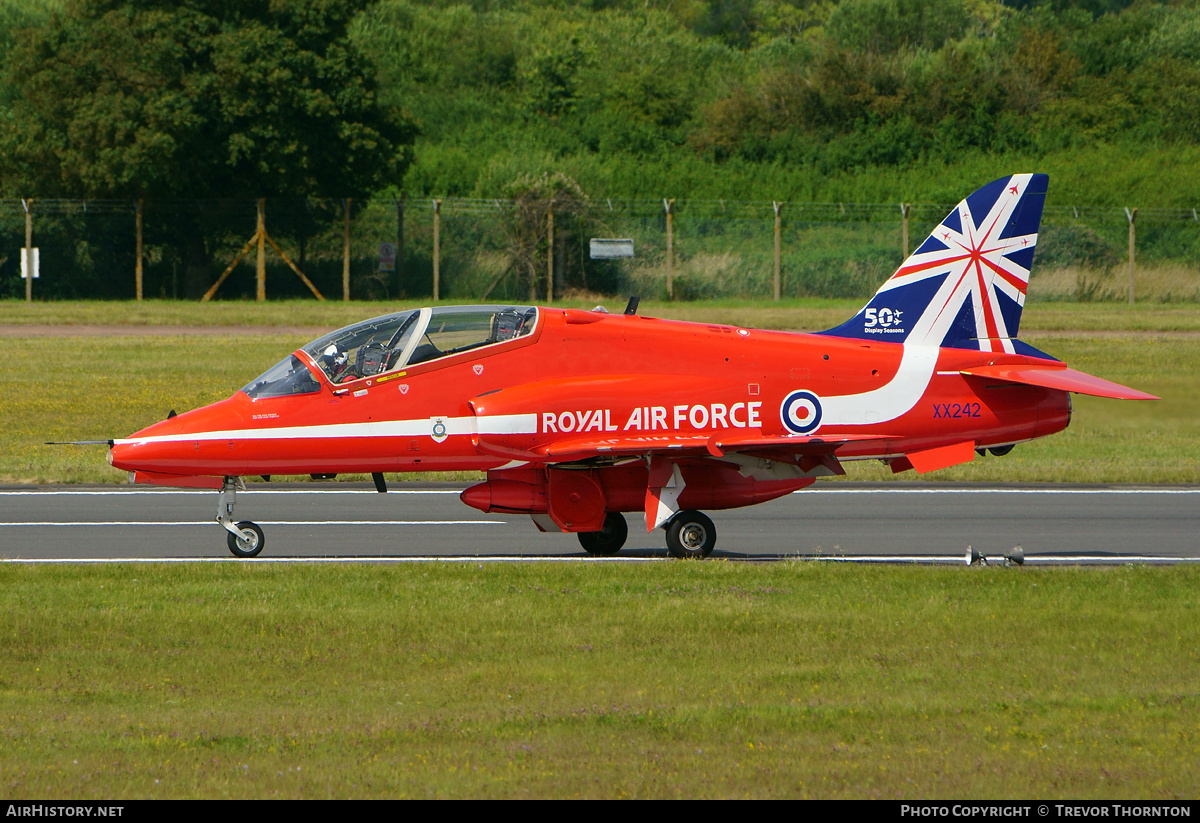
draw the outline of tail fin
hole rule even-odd
[[[822,333],[835,336],[992,351],[1020,351],[1028,347],[1014,339],[1017,335],[1048,184],[1047,174],[1021,174],[990,182],[960,202],[852,320]]]

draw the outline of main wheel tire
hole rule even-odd
[[[669,553],[674,557],[687,559],[691,558],[698,559],[707,557],[714,550],[716,539],[715,527],[710,518],[698,511],[681,511],[670,520],[667,527],[667,544]]]
[[[989,450],[992,456],[1001,457],[1006,455],[1011,452],[1014,447],[1014,444],[1009,444],[1004,446],[990,448]]]
[[[236,536],[231,532],[227,532],[227,546],[234,556],[241,558],[251,558],[257,556],[262,550],[265,544],[265,539],[263,531],[258,525],[250,521],[240,521],[236,525],[241,534]]]
[[[617,512],[610,512],[606,516],[602,530],[594,532],[578,532],[578,539],[581,545],[588,554],[596,556],[613,556],[623,547],[628,535],[628,527],[624,516]]]

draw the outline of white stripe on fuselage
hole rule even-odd
[[[284,427],[240,429],[147,436],[115,440],[114,445],[175,442],[355,438],[430,436],[435,423],[439,421],[444,425],[446,435],[505,434],[537,434],[537,414],[532,414],[456,417],[432,417],[422,419]]]
[[[515,414],[454,417],[433,417],[416,419],[303,426],[235,429],[116,439],[114,445],[178,442],[403,437],[432,436],[434,424],[439,421],[445,426],[445,436],[488,434],[538,434],[538,414]],[[857,394],[822,397],[823,415],[822,425],[867,425],[894,420],[911,410],[925,394],[935,369],[940,349],[936,346],[905,342],[899,368],[892,380],[880,388]],[[910,336],[919,340],[942,336],[954,313],[925,311]],[[944,285],[943,290],[953,292],[953,285]]]
[[[900,365],[893,379],[880,388],[858,394],[822,397],[823,414],[822,427],[833,425],[866,425],[894,420],[911,410],[926,392],[934,372],[940,351],[940,343],[947,335],[963,304],[971,293],[964,281],[968,274],[965,270],[957,275],[952,271],[947,275],[906,337]],[[880,291],[888,289],[892,285],[890,280]]]
[[[893,379],[880,388],[857,394],[822,397],[822,427],[833,425],[867,425],[896,419],[912,409],[926,392],[938,360],[939,347],[905,344],[900,365]]]

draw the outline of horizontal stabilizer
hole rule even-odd
[[[963,369],[962,374],[1020,384],[1117,399],[1160,399],[1155,396],[1079,371],[1064,367],[1001,365],[988,365]]]

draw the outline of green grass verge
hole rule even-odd
[[[272,566],[262,565],[51,567],[0,565],[0,691],[3,707],[0,786],[10,799],[176,797],[604,797],[1193,798],[1200,794],[1200,700],[1194,675],[1200,663],[1200,624],[1195,619],[1198,568],[1012,569],[857,567],[800,562],[761,565],[714,563]]]
[[[149,300],[142,302],[78,301],[32,302],[0,300],[0,325],[135,326],[242,326],[272,331],[274,327],[336,328],[373,316],[420,304],[420,301],[356,302],[301,300],[272,301],[261,304],[242,301],[218,301],[206,304],[179,301]],[[807,298],[776,302],[765,300],[722,299],[688,303],[642,300],[639,310],[642,315],[703,322],[715,322],[758,328],[814,331],[832,327],[852,317],[862,305],[862,300]],[[1068,330],[1105,331],[1200,331],[1200,305],[1175,303],[1139,303],[1131,307],[1123,303],[1074,303],[1031,300],[1022,320],[1022,332]],[[593,296],[556,302],[557,307],[590,308],[602,303],[612,312],[624,310],[624,298]]]
[[[0,439],[0,483],[121,483],[126,476],[106,466],[102,447],[48,447],[46,441],[105,439],[124,436],[165,417],[169,410],[183,411],[225,398],[307,340],[301,335],[212,336],[11,338],[4,341],[12,357],[0,374],[0,419],[6,420],[6,436]],[[1075,396],[1075,416],[1065,433],[1020,446],[1009,457],[983,459],[923,478],[980,481],[1019,481],[1185,483],[1200,482],[1200,418],[1194,412],[1200,404],[1200,335],[1158,334],[1131,338],[1094,335],[1040,338],[1032,332],[1027,339],[1079,369],[1157,394],[1162,401],[1134,402]],[[877,463],[854,463],[848,467],[848,480],[883,480],[897,477]]]

